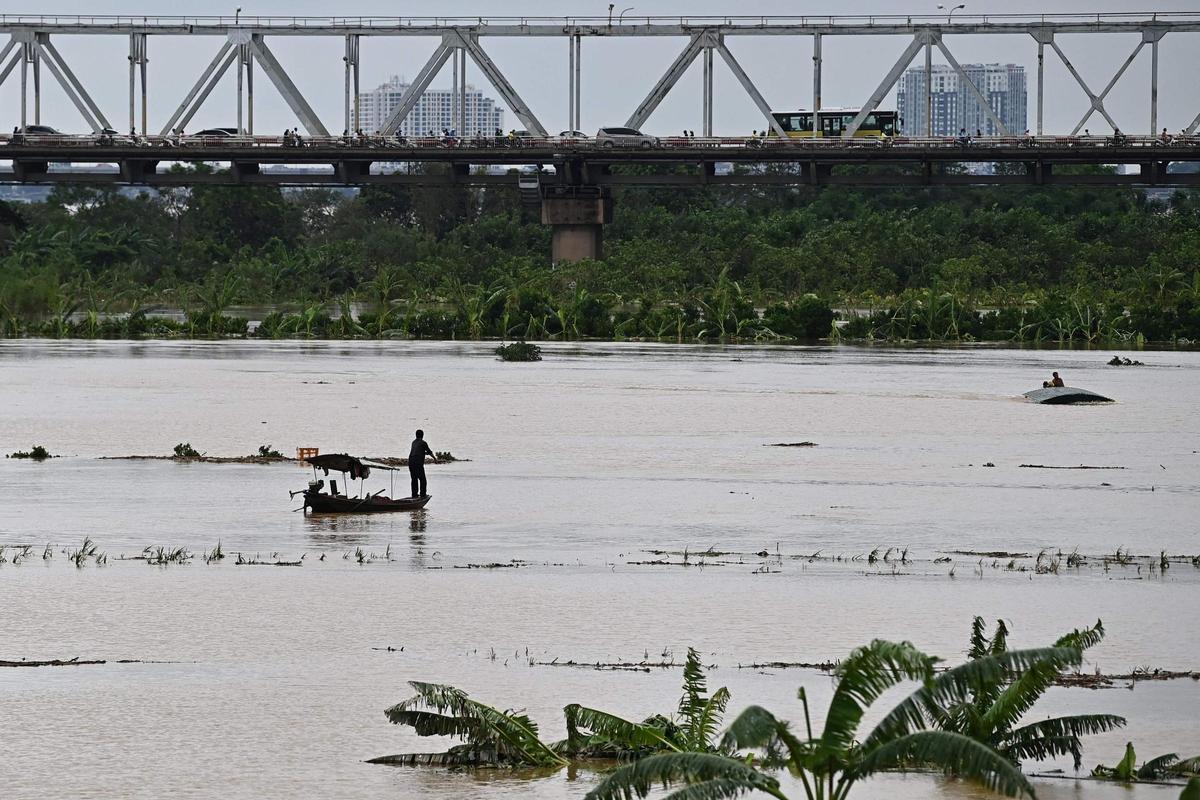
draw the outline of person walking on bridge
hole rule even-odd
[[[427,497],[427,481],[424,467],[426,455],[433,458],[434,463],[439,463],[436,455],[425,440],[423,430],[418,429],[415,433],[415,438],[411,444],[408,460],[408,466],[410,474],[412,497]]]

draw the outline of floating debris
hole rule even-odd
[[[573,660],[561,661],[557,658],[547,662],[530,661],[530,666],[563,667],[598,670],[599,671],[622,671],[649,672],[653,670],[678,668],[684,666],[672,658],[655,662],[646,660],[635,662],[578,662]]]
[[[749,664],[738,664],[736,669],[805,669],[818,670],[824,672],[831,672],[838,666],[838,662],[831,661],[819,662],[795,662],[772,661],[768,662],[756,662]]]
[[[119,664],[150,663],[168,663],[166,662],[149,662],[136,659],[125,659],[110,661],[103,659],[82,659],[78,656],[70,659],[30,660],[13,661],[9,660],[0,660],[0,667],[46,667],[69,666],[102,665],[110,663]]]
[[[1069,466],[1057,466],[1033,464],[1020,464],[1019,468],[1058,470],[1124,470],[1128,468],[1122,466],[1091,466],[1087,465]]]

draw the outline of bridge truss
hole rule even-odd
[[[682,50],[627,118],[628,127],[642,127],[696,59],[703,63],[702,136],[713,136],[713,83],[717,55],[723,61],[772,129],[782,134],[761,91],[727,45],[729,38],[774,36],[809,37],[812,43],[813,109],[821,109],[823,50],[828,37],[901,36],[909,39],[843,135],[850,138],[890,92],[913,60],[923,53],[927,72],[923,98],[928,111],[932,92],[929,69],[936,49],[973,95],[984,98],[949,46],[956,36],[977,35],[1032,38],[1037,46],[1036,135],[1044,135],[1046,51],[1061,61],[1082,91],[1084,111],[1071,133],[1076,134],[1097,114],[1115,129],[1121,127],[1105,101],[1132,64],[1148,47],[1151,73],[1147,91],[1148,119],[1123,126],[1125,131],[1146,130],[1153,135],[1159,127],[1159,48],[1165,37],[1200,32],[1200,13],[1128,13],[1107,14],[946,16],[660,17],[524,17],[463,18],[191,16],[187,17],[0,15],[0,37],[9,37],[0,48],[0,85],[17,73],[21,126],[41,123],[43,66],[60,86],[94,133],[114,126],[54,43],[65,37],[128,37],[128,124],[145,136],[151,134],[148,66],[151,49],[169,60],[172,50],[151,45],[172,36],[209,37],[217,44],[211,60],[161,123],[159,136],[185,128],[231,68],[236,70],[237,127],[243,134],[254,135],[254,81],[257,65],[310,136],[328,137],[328,128],[275,55],[270,42],[297,37],[336,37],[343,40],[344,130],[359,130],[360,45],[364,37],[397,38],[432,37],[438,44],[379,133],[393,135],[448,61],[453,65],[456,120],[466,119],[466,77],[469,62],[488,80],[524,127],[538,137],[549,131],[484,48],[488,39],[533,37],[566,40],[567,128],[580,127],[583,41],[645,36],[685,40]],[[1138,44],[1115,68],[1111,79],[1099,90],[1088,83],[1073,64],[1062,44],[1074,34],[1138,34]],[[987,102],[982,105],[1002,134],[1021,134],[1004,128]],[[1199,110],[1184,132],[1191,135],[1200,125]],[[1192,85],[1192,72],[1169,76]]]

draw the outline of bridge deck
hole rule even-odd
[[[0,161],[12,161],[12,172],[0,172],[0,183],[119,183],[169,185],[201,183],[267,183],[297,185],[350,185],[381,182],[485,184],[513,183],[511,176],[495,173],[495,167],[553,167],[552,183],[599,185],[674,185],[704,183],[919,184],[1080,183],[1161,186],[1200,186],[1200,173],[1167,169],[1172,164],[1200,164],[1200,137],[1178,137],[1167,143],[1151,137],[1129,137],[1123,141],[1100,137],[994,138],[964,142],[953,139],[754,139],[663,139],[660,146],[647,148],[602,147],[588,140],[480,140],[473,143],[453,143],[439,139],[407,141],[308,139],[301,146],[285,145],[276,137],[221,139],[146,139],[59,136],[25,138],[18,143],[0,136]],[[1055,168],[1088,165],[1137,165],[1137,171],[1108,175],[1075,175]],[[1022,166],[999,175],[967,174],[948,165],[994,163]],[[200,173],[169,169],[172,164],[219,164],[218,172]],[[648,174],[623,174],[619,167],[648,166],[660,171]],[[736,166],[718,175],[717,164]]]

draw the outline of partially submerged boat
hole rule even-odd
[[[1046,387],[1025,392],[1024,396],[1028,401],[1040,404],[1069,404],[1108,403],[1115,402],[1111,399],[1086,389],[1065,387]]]
[[[430,501],[430,496],[393,498],[384,494],[382,489],[373,493],[365,493],[364,483],[373,470],[382,470],[394,473],[396,468],[341,454],[328,454],[309,457],[305,460],[314,470],[313,478],[306,489],[289,493],[292,497],[302,493],[304,500],[303,509],[319,514],[338,513],[380,513],[417,510],[422,508]],[[318,476],[318,470],[328,477],[331,471],[341,473],[344,492],[340,491],[338,481],[331,479],[326,492],[326,481]],[[349,494],[353,480],[359,480],[359,489],[354,497]],[[394,476],[391,489],[394,494]]]

